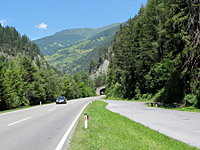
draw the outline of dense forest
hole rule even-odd
[[[111,55],[112,55],[107,78],[107,96],[114,97],[118,97],[128,99],[152,99],[160,102],[164,102],[164,104],[169,106],[175,103],[181,104],[187,106],[192,106],[200,108],[200,38],[200,0],[148,0],[146,7],[142,6],[139,12],[135,17],[130,19],[123,25],[121,25],[120,30],[116,35],[110,47],[112,50]]]
[[[4,27],[0,25],[0,110],[3,110],[21,107],[23,106],[36,105],[40,103],[40,101],[43,103],[55,102],[57,96],[63,95],[67,97],[67,99],[73,99],[83,97],[92,96],[96,95],[95,90],[97,85],[94,80],[89,77],[88,73],[84,72],[80,73],[76,73],[72,76],[68,75],[69,74],[63,75],[48,65],[48,64],[40,53],[40,50],[37,45],[31,42],[26,35],[21,36],[15,28],[11,27]],[[96,81],[99,79],[97,77]]]

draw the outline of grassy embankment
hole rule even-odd
[[[17,109],[3,110],[3,111],[0,111],[0,114],[2,114],[2,113],[7,113],[7,112],[17,111],[17,110],[27,109],[27,108],[30,108],[31,106],[26,106],[26,107],[15,108]],[[33,107],[33,106],[32,106]]]
[[[125,99],[113,97],[105,97],[107,96],[103,97],[100,99],[110,100],[114,100],[123,101],[127,101],[140,102],[151,102],[154,100],[150,99],[152,100],[142,99],[137,100],[131,99]]]
[[[195,108],[191,106],[192,107],[180,107],[176,108],[166,107],[158,107],[161,108],[168,109],[182,111],[195,112],[196,112],[200,113],[200,109]]]
[[[186,144],[175,140],[170,138],[151,129],[124,117],[117,114],[111,112],[105,108],[107,104],[103,102],[99,101],[95,101],[86,108],[79,121],[70,145],[70,150],[129,150],[186,150],[193,150],[197,149]],[[89,114],[88,129],[84,129],[84,123],[83,114],[85,113]]]
[[[25,106],[13,109],[6,110],[0,111],[0,114],[9,112],[21,110],[30,108],[38,106],[41,106],[39,105],[36,105],[32,106]],[[43,105],[48,105],[46,104],[56,103],[54,102],[48,102],[50,103],[42,104]]]
[[[183,107],[181,106],[176,108],[168,107],[159,106],[159,108],[168,109],[180,111],[196,112],[200,112],[200,109],[198,109],[194,107],[190,106],[191,107]],[[117,98],[111,97],[105,98],[107,97],[104,97],[100,99],[113,100],[126,101],[141,102],[145,102],[149,103],[147,106],[151,106],[150,103],[154,101],[152,100],[154,99],[149,100],[145,99],[136,100],[132,100]],[[155,104],[154,107],[156,107]]]

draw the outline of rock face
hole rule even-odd
[[[108,68],[110,62],[108,60],[104,60],[103,64],[101,64],[98,68],[91,76],[93,79],[96,75],[97,76],[104,73],[107,74]]]
[[[109,61],[108,60],[104,60],[104,63],[101,65],[100,66],[95,73],[95,74],[99,74],[98,75],[102,73],[103,73],[107,74],[109,63]]]
[[[94,78],[95,76],[97,77],[101,74],[106,74],[107,76],[108,69],[110,62],[111,57],[114,56],[113,48],[112,45],[110,45],[107,50],[107,51],[103,53],[103,57],[101,54],[101,60],[102,60],[104,61],[100,61],[103,63],[99,63],[101,64],[95,68],[90,76],[90,77]]]

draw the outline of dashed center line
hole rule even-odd
[[[49,112],[55,110],[57,108],[53,108],[49,110],[47,111]]]
[[[21,122],[29,119],[33,117],[29,117],[24,119],[11,123],[12,124],[8,124],[8,126],[12,126],[13,125]]]

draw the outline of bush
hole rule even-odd
[[[157,94],[156,93],[152,99],[154,101],[159,102],[163,102],[163,99],[161,95],[163,95],[163,94],[165,90],[165,88],[162,88]]]
[[[183,103],[183,100],[185,96],[185,92],[184,94],[185,88],[184,79],[182,77],[180,72],[179,71],[175,71],[171,76],[164,89],[164,90],[158,99],[161,99],[164,103],[164,104],[173,106],[173,103]]]
[[[152,98],[152,94],[148,94],[147,97],[148,100],[151,100]]]
[[[196,96],[192,94],[189,94],[185,96],[184,100],[186,104],[186,106],[196,106],[198,102],[197,99],[197,97]]]
[[[197,92],[196,91],[197,95],[196,93],[197,97],[197,103],[195,107],[199,108],[200,110],[200,87],[199,85]]]
[[[151,100],[152,96],[152,94],[143,94],[142,97],[143,101],[144,99],[148,100]]]

